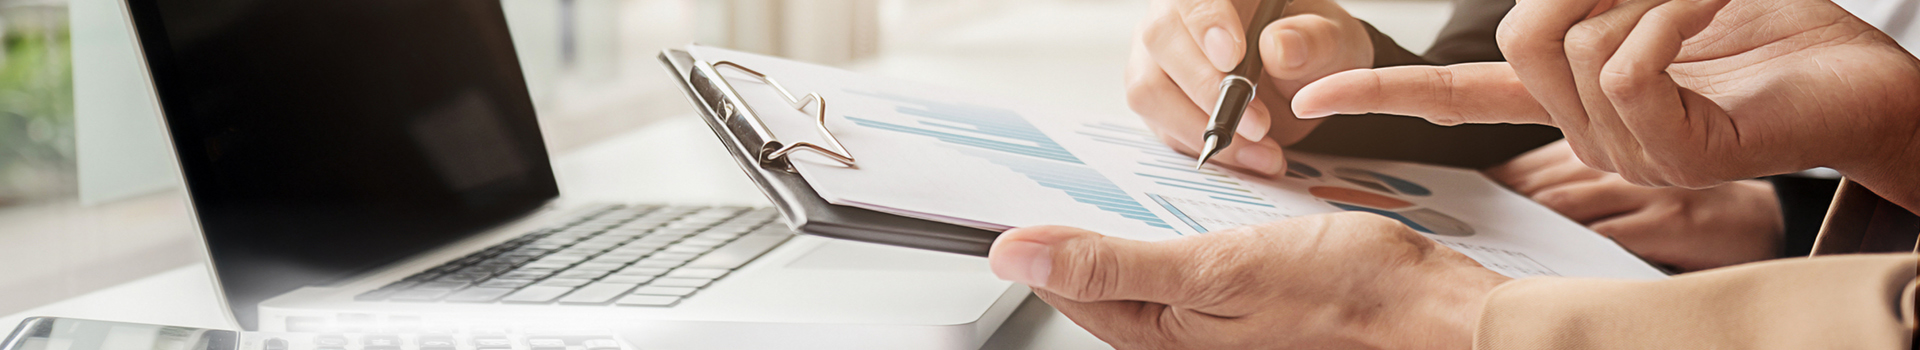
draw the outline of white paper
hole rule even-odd
[[[1288,152],[1288,176],[1271,179],[1212,166],[1193,171],[1193,158],[1176,153],[1152,136],[1136,117],[1097,115],[867,76],[831,68],[705,47],[692,47],[694,57],[709,62],[732,61],[769,74],[798,96],[816,92],[827,99],[827,124],[859,164],[850,168],[820,156],[795,155],[794,165],[829,203],[988,229],[1041,225],[1068,225],[1128,239],[1155,241],[1297,216],[1350,210],[1372,212],[1400,220],[1495,271],[1514,277],[1546,275],[1651,279],[1665,276],[1613,242],[1469,170],[1404,163]],[[780,140],[824,143],[813,125],[812,105],[805,112],[789,108],[773,88],[740,74],[728,79]]]

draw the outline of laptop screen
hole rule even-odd
[[[477,0],[127,0],[156,87],[164,118],[224,293],[243,327],[255,329],[258,302],[300,287],[338,280],[473,234],[538,209],[558,193],[500,2]]]

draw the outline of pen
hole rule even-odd
[[[1262,74],[1262,65],[1256,39],[1263,28],[1272,22],[1280,18],[1290,0],[1262,0],[1246,31],[1248,38],[1245,54],[1240,62],[1220,83],[1221,93],[1209,122],[1209,128],[1203,133],[1204,145],[1195,168],[1196,170],[1205,165],[1206,161],[1229,145],[1245,111],[1255,95],[1258,80]]]

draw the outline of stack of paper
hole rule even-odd
[[[1469,170],[1288,152],[1288,171],[1283,178],[1267,178],[1210,166],[1196,171],[1193,158],[1177,153],[1160,142],[1133,116],[1095,115],[862,75],[832,68],[706,47],[692,47],[692,55],[707,62],[732,61],[772,75],[795,94],[818,93],[828,99],[827,125],[859,163],[855,168],[805,153],[794,158],[795,167],[828,202],[906,216],[996,230],[1029,225],[1067,225],[1137,240],[1163,240],[1296,216],[1342,211],[1370,212],[1393,218],[1505,275],[1516,277],[1547,275],[1657,279],[1665,275],[1609,240]],[[743,79],[729,79],[780,140],[820,141],[810,113],[792,110],[770,86]]]

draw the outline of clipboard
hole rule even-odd
[[[857,165],[856,157],[839,144],[821,119],[815,124],[830,144],[783,143],[774,136],[721,72],[730,70],[735,79],[743,77],[755,78],[781,93],[792,106],[762,106],[806,110],[811,106],[813,115],[824,117],[826,99],[814,93],[798,99],[773,79],[750,68],[729,62],[707,62],[696,59],[686,50],[666,48],[658,57],[695,108],[697,114],[711,129],[742,169],[781,214],[789,228],[803,234],[985,257],[991,244],[1000,232],[908,217],[828,203],[813,188],[786,160],[789,155],[800,152],[815,153],[848,165]]]

